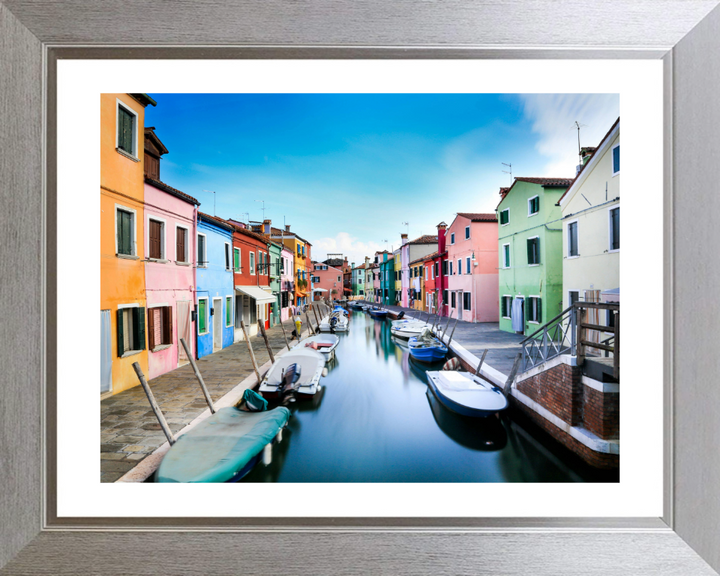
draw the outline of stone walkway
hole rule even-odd
[[[507,376],[510,372],[516,356],[521,350],[519,344],[525,336],[499,330],[499,323],[475,323],[458,321],[452,340],[456,341],[469,351],[479,358],[485,349],[489,350],[484,362]],[[418,317],[424,321],[427,317],[427,313],[398,306],[383,306],[382,307],[396,312],[405,311],[405,317]],[[456,319],[450,319],[448,332],[452,332]],[[443,328],[448,325],[448,318],[443,317],[441,321]]]
[[[101,482],[114,482],[135,466],[167,440],[152,410],[142,387],[139,385],[101,401]],[[174,435],[191,422],[208,407],[192,368],[189,364],[149,381],[150,387]],[[254,372],[246,342],[241,341],[196,361],[212,399],[217,401]],[[259,367],[270,359],[263,338],[259,335],[250,338]],[[280,351],[286,346],[282,331],[279,325],[266,331],[273,352]],[[289,340],[294,326],[290,319],[283,323]],[[302,314],[303,329],[307,329],[307,318]],[[311,315],[312,326],[316,326],[315,316]]]

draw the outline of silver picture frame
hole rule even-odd
[[[483,574],[712,575],[720,568],[720,453],[720,396],[714,334],[720,315],[710,300],[720,282],[720,267],[714,266],[720,234],[715,215],[720,207],[720,128],[720,11],[717,0],[620,0],[613,2],[492,0],[429,2],[383,0],[291,3],[278,0],[139,2],[0,0],[0,284],[2,288],[0,420],[0,564],[2,574],[435,574]],[[449,518],[77,519],[57,518],[54,485],[55,400],[54,396],[55,300],[55,73],[58,60],[82,58],[543,58],[656,59],[664,62],[664,287],[665,323],[664,366],[665,433],[664,514],[659,518]]]

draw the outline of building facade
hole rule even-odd
[[[409,262],[410,285],[409,302],[409,307],[419,311],[425,310],[424,299],[425,288],[424,285],[424,266],[425,256]]]
[[[364,263],[359,266],[352,269],[352,281],[353,297],[360,299],[364,298],[365,294],[365,265]]]
[[[499,224],[498,231],[499,275],[499,326],[501,330],[529,335],[560,312],[563,300],[562,277],[563,272],[561,211],[557,203],[573,180],[562,178],[526,178],[516,177],[511,188],[501,191],[501,200],[497,208]],[[453,261],[449,259],[448,268],[450,277]]]
[[[460,319],[467,322],[497,322],[499,317],[498,285],[498,272],[497,268],[498,256],[497,242],[498,234],[497,216],[493,214],[473,213],[458,213],[447,231],[447,236],[450,240],[447,246],[448,260],[453,262],[453,274],[448,276],[448,288],[451,294],[451,304],[454,316],[460,315]],[[457,301],[453,303],[453,292]]]
[[[341,300],[343,292],[343,273],[342,269],[319,262],[313,262],[313,268],[312,279],[315,287],[314,291],[313,299],[318,301],[326,298],[329,300]]]
[[[385,305],[395,305],[396,301],[395,288],[395,266],[393,254],[384,254],[385,258],[380,265],[381,287],[382,303]]]
[[[290,319],[290,306],[294,305],[295,292],[294,279],[294,255],[292,250],[283,245],[281,252],[281,273],[280,277],[281,291],[281,317],[282,321]]]
[[[410,271],[411,263],[438,250],[438,236],[424,235],[408,242],[406,234],[401,234],[402,245],[401,246],[401,284],[402,294],[400,300],[403,307],[414,307],[410,302],[415,297],[416,291],[415,286],[412,280],[416,276],[411,276]]]

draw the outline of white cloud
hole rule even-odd
[[[326,259],[328,253],[340,253],[347,257],[349,263],[353,263],[357,266],[363,263],[365,256],[373,258],[375,251],[381,251],[385,249],[384,245],[374,242],[362,242],[357,239],[346,232],[340,232],[334,237],[328,237],[312,240],[312,259],[318,261],[322,261]]]
[[[532,123],[532,131],[540,137],[535,148],[546,161],[542,174],[532,174],[540,176],[572,177],[579,162],[576,121],[581,124],[580,139],[580,146],[597,146],[619,115],[619,94],[538,94],[521,96],[524,106],[524,114]]]

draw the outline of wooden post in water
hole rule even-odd
[[[312,306],[312,309],[319,329],[319,327],[321,322],[320,321],[318,318],[317,308],[316,306]]]
[[[250,355],[254,370],[255,371],[258,383],[261,381],[259,370],[257,363],[252,346],[251,342],[250,342],[248,333],[244,324],[244,320],[240,320],[240,324]]]
[[[453,327],[453,328],[452,332],[451,332],[449,340],[447,344],[448,349],[450,349],[450,345],[452,341],[454,334],[455,329],[459,320],[459,315]]]
[[[184,338],[180,338],[180,342],[183,347],[192,367],[209,407],[210,411],[214,414],[216,411],[213,404],[211,397],[207,389],[203,379],[196,364],[189,348]]]
[[[506,398],[510,395],[511,388],[514,382],[519,366],[522,355],[522,353],[518,353],[516,357],[510,373],[503,389],[503,393]]]
[[[482,366],[484,362],[486,356],[488,352],[488,349],[485,349],[483,353],[479,363],[476,370],[476,376],[480,376]]]
[[[258,325],[265,343],[266,347],[268,351],[271,362],[274,363],[275,361],[274,356],[267,337],[263,321],[259,319],[258,321]]]
[[[290,350],[289,342],[286,335],[286,331],[284,330],[284,326],[282,320],[281,318],[280,324],[286,344],[288,350]]]
[[[143,374],[138,362],[134,362],[132,365],[146,394],[152,409],[156,416],[161,427],[167,438],[170,445],[173,445],[176,441],[153,394]]]

